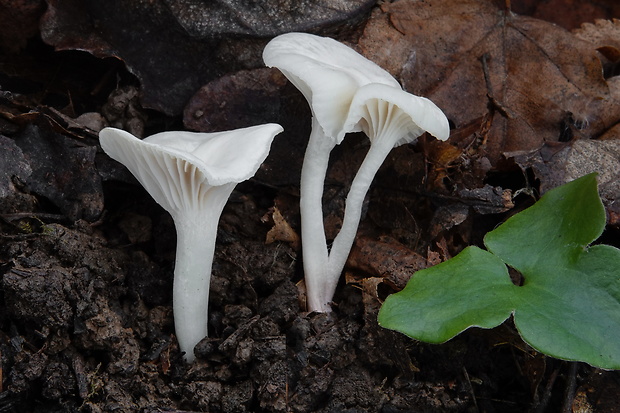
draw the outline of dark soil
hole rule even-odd
[[[93,225],[80,220],[73,225],[42,224],[38,230],[25,234],[4,234],[0,258],[3,262],[1,343],[4,391],[0,400],[0,412],[139,411],[284,412],[343,412],[526,411],[545,397],[560,398],[571,377],[570,364],[544,358],[527,349],[508,325],[492,332],[472,331],[442,346],[424,345],[378,327],[375,320],[380,301],[361,284],[342,285],[336,298],[337,310],[330,314],[306,314],[300,305],[298,253],[283,243],[263,244],[268,227],[258,220],[266,211],[256,204],[254,196],[237,194],[223,216],[212,283],[210,336],[196,346],[197,361],[191,367],[183,363],[174,338],[170,297],[174,245],[172,221],[136,187],[132,196],[110,189],[106,199],[118,198],[101,223]],[[580,365],[576,373],[580,383],[592,375],[610,375]],[[132,231],[149,234],[150,241],[131,244],[126,238],[135,235]],[[128,217],[144,225],[124,234]],[[243,188],[250,193],[261,189],[250,184]]]
[[[32,40],[20,52],[1,56],[0,86],[0,413],[43,412],[385,412],[591,412],[619,412],[620,375],[584,365],[545,357],[523,343],[510,322],[492,330],[473,329],[442,345],[426,345],[378,326],[376,319],[382,298],[402,287],[413,270],[450,256],[469,243],[479,242],[482,234],[505,218],[502,213],[471,214],[458,223],[453,213],[442,223],[433,212],[447,203],[446,198],[427,193],[421,185],[425,162],[418,147],[400,148],[376,180],[356,252],[364,251],[361,243],[412,267],[377,269],[373,258],[352,260],[337,291],[332,314],[305,312],[300,249],[297,240],[266,242],[276,207],[297,233],[299,228],[296,187],[305,132],[287,142],[275,140],[276,154],[254,180],[238,186],[221,217],[211,286],[209,335],[194,349],[197,359],[191,366],[184,363],[174,336],[171,292],[175,245],[173,221],[122,168],[104,155],[89,123],[101,121],[148,133],[183,128],[181,118],[143,109],[137,100],[137,80],[114,60],[98,59],[80,52],[54,52],[38,40]],[[328,229],[336,226],[346,174],[341,164],[359,162],[359,145],[351,142],[353,156],[337,152],[327,185]],[[495,175],[495,185],[509,188],[521,173],[508,168]],[[303,99],[284,86],[288,97],[307,113]],[[70,120],[88,112],[91,122],[72,124]],[[291,170],[288,176],[275,176],[273,171]],[[288,113],[288,123],[300,123]]]
[[[196,347],[197,362],[189,366],[183,362],[174,337],[171,303],[171,289],[175,243],[172,219],[154,203],[140,187],[112,182],[105,185],[105,211],[100,221],[67,223],[62,215],[32,213],[4,215],[0,261],[2,266],[0,338],[2,385],[0,412],[154,412],[179,411],[245,412],[523,412],[546,406],[546,411],[560,411],[566,392],[579,386],[584,396],[604,407],[619,386],[617,374],[546,358],[527,348],[509,324],[491,331],[472,330],[443,345],[425,345],[379,327],[375,319],[380,303],[376,284],[362,275],[339,287],[333,314],[305,314],[298,283],[302,278],[297,251],[281,241],[267,245],[263,242],[271,225],[260,221],[273,203],[274,191],[254,182],[238,186],[222,217],[212,281],[210,335]]]

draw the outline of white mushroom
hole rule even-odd
[[[180,348],[188,362],[194,361],[193,347],[207,335],[209,288],[218,222],[223,208],[236,184],[253,176],[268,155],[273,138],[283,130],[278,124],[267,124],[232,131],[213,133],[171,132],[160,133],[141,140],[122,130],[107,127],[100,132],[100,143],[105,152],[114,159],[125,165],[156,201],[171,214],[176,226],[177,242],[173,289],[173,308],[176,333]]]
[[[412,95],[402,90],[378,84],[370,84],[359,89],[352,102],[348,118],[345,124],[345,130],[353,131],[361,129],[370,139],[371,145],[369,150],[353,180],[347,196],[342,226],[332,245],[329,256],[329,271],[325,281],[325,290],[333,296],[338,280],[353,244],[361,216],[364,199],[377,172],[392,148],[414,141],[425,132],[443,140],[449,137],[449,124],[443,112],[432,102],[425,98]]]
[[[289,33],[274,38],[264,49],[263,58],[267,66],[276,67],[303,93],[311,106],[313,117],[312,130],[302,167],[300,208],[302,225],[302,243],[308,306],[311,311],[331,311],[330,302],[333,297],[337,283],[351,248],[360,219],[363,201],[375,174],[390,150],[395,146],[412,141],[426,131],[443,140],[448,139],[449,127],[445,115],[429,100],[408,94],[389,73],[348,47],[332,39],[303,33]],[[347,198],[343,226],[328,253],[323,223],[322,204],[323,188],[330,152],[349,132],[364,131],[371,140],[371,147],[353,182]]]

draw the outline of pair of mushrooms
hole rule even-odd
[[[263,59],[268,67],[277,67],[301,91],[311,106],[313,117],[311,134],[303,163],[300,190],[301,231],[304,269],[309,311],[331,312],[330,303],[353,242],[361,216],[363,201],[375,174],[392,148],[413,141],[425,131],[444,141],[449,135],[448,121],[440,109],[429,100],[406,93],[390,74],[348,47],[332,39],[301,33],[288,33],[275,38],[264,48]],[[193,347],[207,335],[209,287],[218,221],[224,206],[236,184],[253,176],[267,156],[274,137],[284,129],[278,124],[266,124],[232,131],[213,133],[171,132],[160,133],[141,140],[122,130],[107,127],[100,132],[101,146],[109,156],[125,165],[158,203],[172,215],[177,229],[177,243],[173,295],[173,308],[176,333],[180,348],[188,362],[194,361]],[[329,251],[323,225],[322,200],[324,182],[331,150],[342,141],[347,133],[362,131],[370,138],[371,146],[352,183],[347,198],[342,227]]]

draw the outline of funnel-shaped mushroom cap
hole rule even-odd
[[[160,133],[141,140],[127,132],[113,128],[105,128],[100,133],[100,142],[103,149],[109,156],[125,165],[158,203],[174,216],[177,211],[201,207],[210,187],[243,181],[254,175],[269,153],[271,143],[274,137],[284,129],[278,124],[267,124],[230,131],[213,133],[169,132]]]
[[[410,94],[399,88],[378,84],[370,84],[360,88],[353,98],[348,116],[341,132],[342,136],[348,132],[364,131],[374,145],[376,139],[393,139],[391,147],[399,146],[413,141],[425,132],[429,133],[439,139],[446,140],[450,133],[448,120],[445,115],[433,102],[428,99]]]
[[[318,122],[327,136],[336,137],[342,129],[352,99],[359,87],[367,84],[378,83],[400,88],[399,83],[385,70],[348,47],[333,39],[304,33],[288,33],[276,37],[268,43],[263,52],[263,60],[268,67],[277,67],[306,97]]]

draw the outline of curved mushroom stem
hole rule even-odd
[[[329,270],[327,275],[326,288],[333,295],[355,239],[361,216],[365,197],[378,170],[392,148],[380,145],[371,145],[371,146],[352,183],[346,199],[345,211],[342,226],[338,234],[334,240],[330,251],[328,264]]]
[[[366,112],[363,118],[363,129],[371,141],[371,146],[356,175],[352,182],[346,201],[342,227],[334,240],[329,254],[328,267],[325,284],[325,288],[329,298],[333,296],[339,279],[355,239],[361,216],[365,197],[377,172],[394,146],[407,132],[406,125],[408,121],[407,115],[396,106],[387,101],[375,99],[366,103]]]
[[[330,152],[336,146],[333,139],[325,135],[323,129],[313,117],[313,125],[302,167],[300,189],[301,237],[303,245],[303,262],[307,294],[308,311],[328,312],[332,310],[328,303],[334,294],[329,295],[326,286],[328,282],[328,253],[324,228],[322,201],[324,182],[329,161]]]
[[[173,288],[173,307],[175,330],[180,349],[185,355],[185,360],[190,364],[194,359],[194,348],[197,343],[208,335],[208,308],[210,284],[218,224],[221,213],[227,200],[236,184],[232,183],[217,187],[213,187],[209,190],[217,193],[203,210],[194,214],[179,214],[173,217],[175,222],[177,237],[176,255]]]

